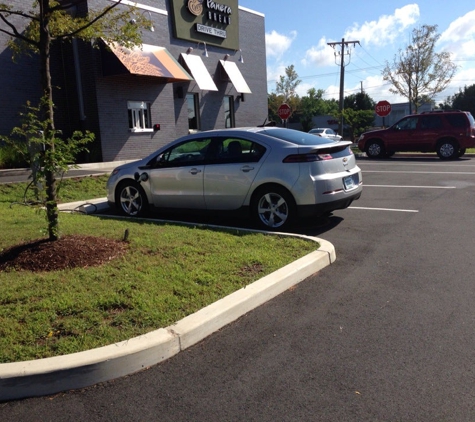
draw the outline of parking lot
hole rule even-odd
[[[107,414],[109,420],[149,420],[159,414],[161,420],[204,420],[312,421],[316,420],[343,421],[384,420],[431,421],[440,420],[469,421],[475,419],[474,381],[475,319],[475,299],[473,214],[475,203],[475,158],[469,157],[454,161],[443,161],[429,156],[411,157],[398,155],[388,160],[357,159],[363,171],[364,187],[363,196],[348,209],[336,211],[328,218],[306,222],[299,227],[299,232],[324,238],[335,245],[337,256],[335,263],[190,349],[163,363],[138,374],[78,392],[55,396],[54,400],[32,399],[9,405],[0,411],[5,420],[47,413],[56,420],[68,420],[70,414],[78,414],[80,419],[101,420],[101,415]]]

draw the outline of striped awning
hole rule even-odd
[[[136,75],[152,76],[165,79],[169,82],[185,82],[193,80],[192,76],[182,67],[166,48],[157,46],[144,44],[140,47],[130,49],[114,44],[107,44],[112,52],[119,60],[122,66],[115,66],[110,63],[103,63],[104,73],[110,75],[128,73]]]

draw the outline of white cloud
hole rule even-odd
[[[376,21],[366,22],[361,25],[355,24],[345,32],[344,39],[351,41],[359,41],[363,44],[374,44],[380,46],[393,42],[399,35],[416,22],[419,17],[419,8],[417,4],[411,4],[395,10],[394,15],[383,15]],[[334,50],[327,45],[328,39],[320,38],[318,45],[314,46],[307,50],[304,58],[301,63],[306,66],[317,66],[321,67],[335,65]]]
[[[311,66],[315,65],[319,67],[329,66],[334,65],[334,52],[332,48],[327,45],[327,41],[325,38],[321,38],[317,46],[312,47],[306,51],[304,59],[301,61],[304,66],[310,65]]]
[[[280,76],[284,76],[285,74],[285,70],[286,66],[282,63],[271,66],[267,66],[267,81],[269,81],[268,89],[269,93],[275,91],[277,81],[280,80]]]
[[[297,37],[297,31],[292,31],[289,36],[281,34],[274,30],[271,32],[265,34],[266,49],[266,53],[267,57],[275,57],[278,59],[282,57],[285,52],[289,49],[292,43]]]
[[[473,38],[475,34],[475,28],[474,24],[475,18],[475,9],[465,14],[464,16],[457,19],[449,25],[448,29],[442,33],[440,38],[440,42],[457,42],[461,40],[465,40]]]
[[[398,36],[417,21],[420,15],[419,6],[416,4],[410,4],[395,10],[394,15],[383,15],[376,21],[366,22],[361,25],[355,24],[346,31],[344,38],[350,40],[358,40],[362,43],[367,44],[373,44],[379,46],[383,46],[394,41]]]

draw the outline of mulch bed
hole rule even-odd
[[[85,268],[88,267],[100,266],[124,254],[128,247],[128,243],[121,240],[117,240],[101,237],[74,235],[61,237],[61,238],[55,241],[51,241],[47,239],[41,239],[11,247],[0,253],[0,271],[19,270],[36,272],[49,271],[54,271],[79,267]]]

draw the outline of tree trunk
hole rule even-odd
[[[46,117],[49,123],[45,136],[45,155],[54,153],[54,147],[55,128],[54,121],[53,92],[51,80],[50,65],[50,50],[52,41],[49,27],[50,11],[49,0],[39,0],[40,10],[40,37],[41,83],[45,98],[47,99],[46,108]],[[45,174],[46,192],[46,213],[48,226],[49,240],[59,240],[58,220],[59,212],[58,214],[56,179],[54,171],[46,162]]]

